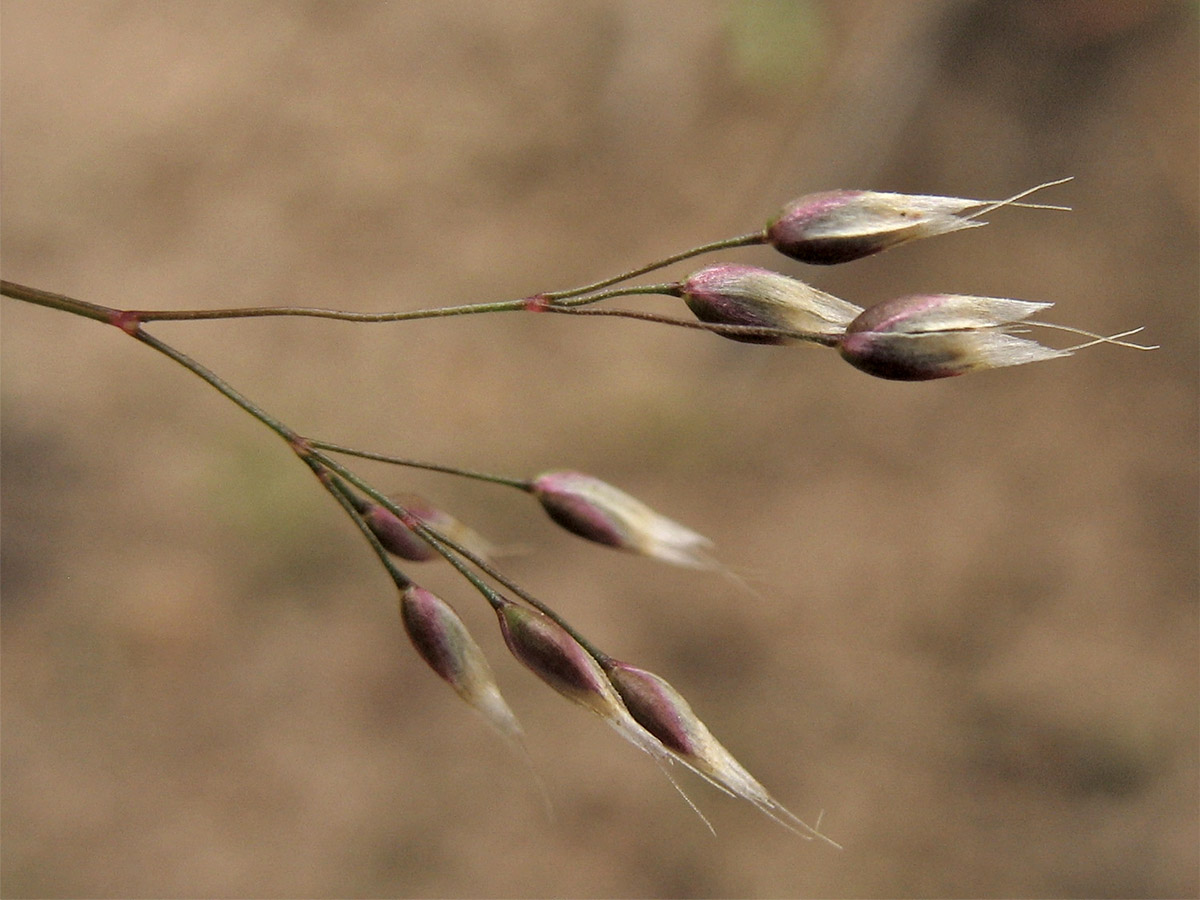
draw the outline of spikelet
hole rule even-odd
[[[519,723],[502,696],[485,656],[453,609],[434,594],[416,585],[409,585],[401,591],[399,605],[402,622],[416,650],[431,668],[454,689],[461,698],[481,714],[488,723],[505,738],[523,748]]]
[[[564,697],[600,716],[626,740],[658,759],[670,759],[669,755],[659,741],[634,720],[598,663],[566,630],[542,613],[509,601],[501,604],[496,610],[504,639],[513,655],[543,681]]]
[[[983,225],[978,216],[1007,205],[1062,210],[1066,207],[1019,203],[1020,199],[1044,188],[1063,183],[1070,178],[1042,184],[1001,201],[985,201],[963,198],[856,190],[837,190],[806,195],[788,204],[766,227],[765,238],[777,251],[802,262],[828,265],[853,261],[910,241]]]
[[[360,499],[356,504],[368,526],[386,550],[396,556],[409,561],[420,562],[440,558],[440,554],[427,542],[388,509],[370,501]],[[447,540],[464,548],[479,557],[488,559],[495,555],[495,547],[479,534],[443,510],[416,494],[400,494],[393,497],[405,511]]]
[[[715,264],[693,273],[681,283],[682,298],[699,320],[709,323],[765,327],[790,330],[808,335],[829,336],[841,334],[862,308],[812,287],[796,279],[759,267],[735,264]],[[726,334],[731,339],[749,343],[778,344],[791,342],[788,337]]]
[[[574,471],[554,471],[541,474],[530,481],[532,493],[553,520],[565,529],[594,542],[655,558],[681,566],[721,570],[721,565],[706,553],[712,542],[707,538],[660,514],[630,495],[595,477]]]
[[[605,667],[608,676],[633,718],[664,745],[673,757],[717,786],[735,796],[747,800],[767,815],[807,838],[817,837],[835,846],[839,846],[816,828],[799,819],[781,804],[719,743],[681,695],[667,682],[658,675],[623,662],[608,660]]]

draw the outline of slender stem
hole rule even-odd
[[[500,610],[510,602],[489,585],[466,565],[459,556],[438,539],[431,530],[419,526],[416,531],[427,541],[465,578],[476,588],[490,605],[496,610]]]
[[[207,382],[224,396],[249,413],[290,443],[295,444],[299,437],[296,433],[255,404],[210,370],[180,351],[142,330],[136,319],[132,318],[128,312],[9,282],[4,280],[0,285],[0,293],[11,298],[59,310],[119,327],[132,337],[167,356]]]
[[[654,284],[624,287],[600,291],[590,292],[582,296],[567,295],[572,299],[562,299],[561,295],[549,294],[540,295],[537,299],[545,301],[545,308],[565,309],[590,304],[615,297],[650,294],[672,296],[681,296],[682,286],[676,282]]]
[[[321,482],[335,497],[363,533],[393,580],[402,588],[411,582],[395,565],[348,498],[343,486],[339,487],[313,453],[305,448],[303,440],[298,434],[250,400],[213,372],[187,355],[143,330],[123,311],[8,282],[1,282],[0,292],[9,297],[59,310],[121,327],[135,339],[157,350],[205,381],[225,397],[257,419],[285,440],[313,471]]]
[[[416,529],[419,535],[430,531],[436,538],[441,538],[445,543],[452,547],[457,554],[465,558],[491,578],[498,582],[559,625],[602,665],[612,658],[598,649],[552,608],[540,600],[497,569],[487,560],[464,546],[449,540],[422,524]]]
[[[495,312],[524,310],[528,304],[526,298],[516,300],[502,301],[405,311],[366,313],[315,307],[292,306],[181,310],[131,310],[129,314],[142,322],[163,321],[182,321],[289,316],[319,318],[362,323],[381,323]]]
[[[766,240],[766,231],[763,231],[742,235],[705,244],[673,255],[626,272],[582,287],[564,291],[554,292],[543,295],[550,300],[559,300],[593,292],[600,289],[702,254],[741,247],[763,244]]]
[[[357,323],[383,323],[498,312],[542,309],[551,304],[563,306],[585,305],[612,297],[639,294],[659,294],[678,295],[679,285],[673,284],[637,286],[605,291],[601,289],[695,256],[720,250],[760,244],[766,240],[764,232],[757,232],[709,243],[672,255],[621,274],[582,287],[510,300],[403,311],[367,313],[316,307],[293,306],[176,310],[116,310],[6,281],[0,282],[0,293],[16,299],[58,309],[111,324],[131,323],[135,325],[155,321],[188,321],[288,316],[330,319]]]
[[[494,608],[499,608],[508,602],[474,572],[459,558],[459,554],[467,555],[465,551],[453,542],[423,524],[404,507],[382,493],[355,473],[320,451],[312,448],[309,453],[315,462],[345,479],[400,519],[409,528],[418,534],[475,586]]]
[[[318,318],[359,323],[385,323],[488,313],[532,310],[537,311],[545,308],[551,295],[538,295],[530,298],[403,311],[368,313],[323,308],[295,306],[181,310],[129,310],[124,314],[132,320],[141,323],[157,321],[190,321],[288,316]],[[604,291],[573,299],[569,305],[588,304],[615,297],[639,294],[678,294],[678,284],[669,284],[633,286]]]
[[[298,445],[301,440],[298,434],[251,401],[210,370],[185,354],[139,328],[131,335],[136,339],[152,347],[175,361],[208,383],[224,396],[260,421],[294,447]]]
[[[598,660],[607,658],[555,612],[471,551],[422,524],[416,517],[347,468],[325,454],[322,449],[388,462],[407,464],[493,481],[527,490],[528,482],[428,464],[423,465],[322,442],[309,442],[239,392],[216,374],[181,351],[143,330],[138,320],[128,312],[4,281],[0,283],[0,293],[12,298],[63,311],[120,327],[134,338],[160,352],[200,378],[284,439],[339,502],[366,537],[397,586],[402,588],[411,582],[395,565],[355,507],[348,490],[329,473],[340,475],[408,524],[477,588],[493,607],[499,608],[507,601],[465,564],[465,559],[505,586],[556,622]]]
[[[119,310],[91,303],[8,281],[0,281],[0,294],[22,301],[62,311],[109,324],[114,324],[114,318],[120,314]]]
[[[107,307],[5,281],[0,283],[0,294],[114,325],[187,369],[284,439],[341,505],[367,539],[396,585],[402,589],[412,582],[398,569],[356,508],[352,494],[332,472],[354,485],[397,517],[424,539],[479,591],[493,607],[499,609],[509,602],[469,567],[468,562],[557,623],[601,665],[609,664],[612,658],[598,649],[554,610],[493,567],[486,559],[429,527],[345,466],[321,451],[325,450],[373,460],[456,474],[530,491],[531,482],[361,451],[324,441],[309,441],[258,406],[216,374],[181,351],[141,329],[141,323],[147,320],[141,313]],[[671,283],[603,291],[575,301],[579,303],[636,293],[676,293],[679,287]],[[584,310],[551,302],[539,307],[546,310],[572,314],[603,313],[622,315],[622,311]],[[193,311],[201,314],[192,318],[216,317],[221,311]],[[663,318],[629,313],[633,316],[658,321],[672,321]],[[255,310],[228,310],[234,315],[253,314]],[[281,310],[261,311],[268,315],[295,314]],[[676,324],[692,327],[707,327],[702,324],[681,321]],[[331,319],[343,317],[335,311],[326,311]],[[748,333],[745,326],[726,326],[741,329],[740,333]],[[749,329],[756,334],[764,329]]]
[[[527,492],[533,488],[529,480],[512,478],[469,470],[453,466],[414,460],[406,458],[357,449],[321,440],[306,439],[307,445],[314,449],[329,451],[365,459],[413,468],[446,473],[482,481],[514,487]]]
[[[164,354],[207,382],[224,396],[249,413],[289,443],[294,452],[307,464],[324,487],[332,494],[366,538],[382,564],[398,588],[403,589],[412,582],[393,562],[352,502],[344,486],[335,482],[329,474],[321,459],[309,449],[298,434],[251,401],[214,373],[185,354],[140,329],[132,336]]]
[[[298,434],[251,401],[206,367],[172,346],[147,333],[135,323],[127,329],[131,336],[165,355],[202,379],[224,396],[286,440],[335,498],[363,533],[397,586],[402,589],[412,582],[396,566],[356,509],[347,490],[328,473],[335,472],[352,483],[403,520],[414,522],[416,531],[473,584],[494,607],[501,607],[506,601],[459,558],[460,553],[492,577],[498,577],[496,570],[476,555],[458,545],[453,546],[438,533],[422,525],[404,509],[351,471],[317,450],[318,446],[335,451],[376,459],[380,456],[320,442],[309,445]],[[3,281],[1,287],[3,295],[112,324],[119,324],[124,320],[122,311]],[[591,647],[548,607],[506,578],[500,577],[500,581],[568,630],[586,649]],[[491,478],[473,473],[478,477],[524,488],[526,483],[515,480]]]
[[[733,337],[754,337],[783,338],[808,342],[833,347],[839,343],[840,336],[763,326],[735,325],[677,319],[649,312],[618,309],[586,309],[550,304],[545,307],[545,311],[575,315],[620,317],[706,331]]]
[[[434,530],[418,522],[414,530],[432,545],[462,573],[467,574],[454,556],[462,557],[560,626],[601,665],[610,664],[612,658],[594,645],[557,612],[491,565],[487,560],[465,547],[444,537]],[[478,581],[468,576],[472,583],[479,587]],[[452,548],[453,554],[447,556],[446,548]]]

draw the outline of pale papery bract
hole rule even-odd
[[[694,272],[680,283],[683,300],[700,321],[725,325],[739,325],[783,329],[816,336],[832,336],[842,334],[850,322],[864,310],[860,307],[785,275],[755,266],[736,264],[716,264]],[[783,336],[762,336],[729,334],[724,336],[747,343],[780,344],[796,340]]]
[[[957,376],[973,371],[1019,365],[1071,355],[1071,351],[1054,349],[1010,333],[1013,326],[1052,304],[1009,299],[947,294],[927,294],[896,298],[867,309],[849,325],[838,346],[842,357],[862,371],[885,379],[917,381]]]
[[[522,746],[522,730],[512,710],[504,700],[486,657],[457,614],[448,604],[426,589],[410,584],[400,592],[400,614],[405,629],[416,650],[435,673],[449,684],[462,699],[481,714],[486,721],[505,738]]]
[[[707,551],[713,544],[708,538],[658,513],[641,501],[600,479],[576,471],[554,471],[541,474],[530,481],[531,492],[554,521],[569,531],[594,542],[658,559],[681,566],[708,569],[723,568]]]
[[[985,201],[966,198],[859,190],[836,190],[808,194],[789,203],[768,224],[764,232],[767,243],[785,255],[807,264],[830,265],[853,261],[911,241],[985,225],[978,216],[1007,205],[1062,210],[1066,207],[1019,203],[1020,199],[1044,188],[1060,184],[1071,179],[1062,179],[1042,184],[1000,201]]]
[[[639,724],[657,738],[674,758],[719,788],[751,803],[768,815],[807,838],[817,837],[841,848],[816,828],[799,819],[771,795],[712,734],[684,697],[662,677],[630,664],[606,659],[604,668],[629,712]]]

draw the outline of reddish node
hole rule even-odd
[[[120,311],[115,311],[109,320],[111,324],[119,328],[130,336],[136,336],[140,329],[141,325],[140,317],[134,312],[122,310]]]

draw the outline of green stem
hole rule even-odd
[[[765,243],[767,239],[765,230],[739,236],[709,243],[684,251],[615,276],[575,289],[544,294],[545,299],[555,301],[589,293],[693,257],[707,253],[747,246],[759,245]]]
[[[29,303],[55,309],[109,324],[116,324],[115,320],[122,311],[90,303],[65,296],[7,281],[0,281],[0,294]]]
[[[807,342],[833,347],[838,346],[839,336],[764,326],[736,325],[678,319],[649,312],[608,308],[602,309],[583,309],[549,303],[544,309],[549,312],[586,316],[604,316],[626,318],[706,331],[732,337],[759,337],[782,338]]]
[[[317,318],[363,323],[384,323],[508,311],[539,310],[551,305],[564,306],[585,305],[613,297],[640,294],[656,294],[679,295],[679,285],[675,283],[629,287],[605,291],[601,289],[695,256],[720,250],[760,244],[765,241],[765,232],[757,232],[709,243],[672,255],[621,274],[582,287],[511,300],[404,311],[367,313],[316,307],[293,306],[176,310],[117,310],[5,281],[0,283],[0,293],[13,298],[65,311],[132,330],[136,325],[156,321],[189,321],[287,316]]]
[[[184,367],[208,383],[224,396],[264,424],[296,449],[301,440],[298,434],[251,401],[214,373],[185,354],[139,328],[131,335],[136,339],[159,351]]]
[[[386,323],[489,313],[533,310],[539,311],[552,303],[554,295],[537,295],[529,298],[404,311],[368,313],[322,308],[296,306],[179,310],[131,310],[123,312],[130,320],[140,323],[159,321],[190,321],[288,316],[318,318],[359,323]],[[596,292],[584,297],[577,297],[563,306],[588,304],[615,297],[642,294],[656,294],[677,295],[680,287],[674,283],[634,286]]]
[[[367,495],[394,515],[425,540],[479,590],[491,605],[498,609],[508,602],[476,574],[459,558],[459,554],[466,556],[468,552],[432,529],[424,525],[404,507],[382,493],[351,470],[318,450],[311,449],[311,456],[317,463],[340,476]]]
[[[163,321],[186,321],[288,316],[319,318],[362,323],[382,323],[484,313],[522,310],[527,308],[528,300],[524,299],[416,310],[376,313],[365,313],[314,307],[293,306],[182,310],[130,310],[129,315],[142,322]]]
[[[294,446],[299,438],[297,434],[251,401],[214,373],[182,352],[144,331],[136,318],[127,311],[99,305],[3,280],[0,284],[0,293],[11,298],[66,312],[119,327],[133,338],[164,354],[208,383],[224,396],[253,416]]]
[[[355,507],[343,485],[335,483],[316,454],[312,452],[298,434],[251,401],[206,367],[175,348],[140,329],[131,336],[169,357],[208,383],[224,396],[253,416],[285,440],[293,450],[309,467],[321,483],[335,498],[363,534],[397,587],[402,590],[411,584],[411,580],[399,570]]]
[[[528,492],[532,489],[532,484],[529,480],[513,478],[470,470],[448,465],[420,461],[357,449],[321,440],[306,439],[306,443],[314,449],[329,451],[365,459],[413,468],[451,474],[482,481],[509,486]]]
[[[545,301],[545,306],[540,308],[565,309],[590,304],[615,297],[638,295],[650,295],[681,296],[682,286],[676,282],[624,287],[601,291],[590,292],[584,296],[566,295],[574,299],[564,299],[562,294],[541,294],[535,299]]]

